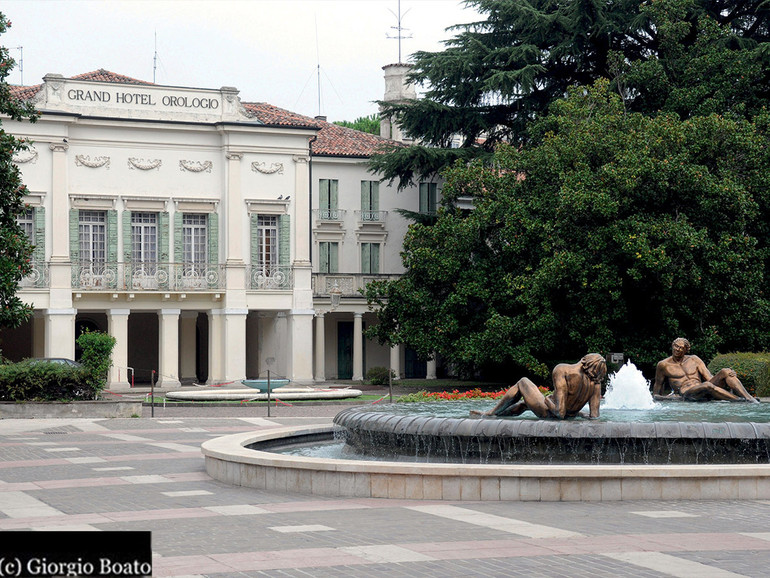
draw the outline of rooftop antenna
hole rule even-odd
[[[317,88],[318,110],[318,116],[321,116],[321,89],[320,66],[320,55],[318,33],[317,18],[317,14],[315,17],[316,40],[317,62]]]
[[[401,43],[402,39],[409,39],[413,37],[411,33],[404,35],[404,31],[408,31],[410,29],[402,27],[402,17],[408,13],[411,8],[406,10],[402,15],[401,10],[401,0],[398,0],[398,14],[389,9],[390,12],[396,16],[397,22],[397,26],[391,26],[391,28],[397,31],[397,34],[393,36],[386,34],[386,38],[391,39],[398,39],[398,64],[402,64],[402,58]]]
[[[19,70],[21,75],[21,79],[20,84],[22,87],[24,85],[23,76],[23,48],[22,46],[18,46],[16,47],[12,47],[12,49],[18,50],[20,51],[19,66]]]
[[[154,34],[154,44],[153,69],[153,85],[156,81],[157,58],[157,31],[155,31]]]

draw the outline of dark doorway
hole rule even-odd
[[[344,322],[340,321],[337,326],[338,340],[337,353],[338,351],[338,368],[337,375],[338,379],[352,379],[353,373],[353,322]]]
[[[411,348],[407,347],[405,350],[405,378],[410,379],[425,379],[427,375],[427,364],[426,360],[420,360],[416,352]]]

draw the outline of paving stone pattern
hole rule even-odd
[[[770,501],[655,501],[586,503],[493,502],[444,502],[331,498],[270,492],[225,485],[206,476],[199,444],[213,437],[282,426],[329,422],[339,406],[280,406],[267,419],[265,407],[229,408],[155,408],[155,417],[123,419],[0,420],[0,530],[151,530],[155,576],[274,577],[415,576],[562,576],[566,577],[645,576],[715,577],[766,576],[770,567]]]

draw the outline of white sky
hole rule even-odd
[[[13,25],[0,39],[2,45],[12,48],[11,55],[18,63],[7,80],[14,85],[22,82],[18,59],[23,53],[23,84],[39,84],[46,73],[58,73],[68,77],[102,68],[142,80],[153,82],[153,58],[157,39],[157,63],[154,80],[159,84],[204,88],[237,87],[244,102],[265,102],[312,117],[319,114],[317,80],[320,61],[321,111],[330,120],[352,120],[378,111],[373,101],[382,98],[384,90],[382,66],[398,62],[398,40],[386,38],[396,35],[398,0],[3,0],[0,9]],[[415,50],[441,51],[441,41],[454,35],[446,27],[478,20],[478,15],[457,0],[401,0],[402,25],[413,38],[402,40],[402,62]]]

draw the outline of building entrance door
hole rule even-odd
[[[415,351],[411,348],[407,347],[405,350],[405,366],[404,370],[405,378],[418,379],[425,379],[427,374],[427,362],[424,360],[420,360]]]
[[[337,375],[338,379],[352,379],[353,373],[353,322],[339,322],[337,327],[338,339],[338,344],[337,348],[338,356],[338,368]]]

